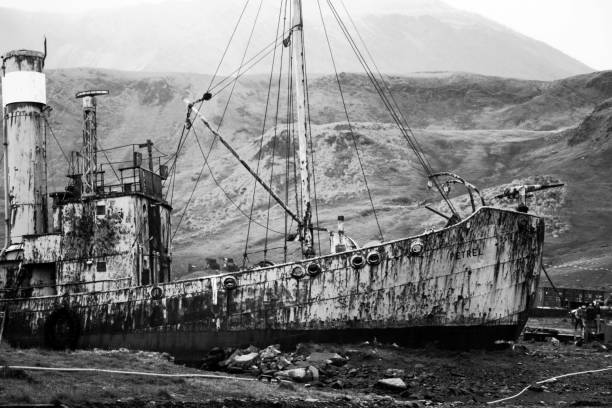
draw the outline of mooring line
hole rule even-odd
[[[225,379],[245,381],[257,381],[253,378],[228,376],[209,374],[186,373],[184,374],[169,374],[146,372],[133,371],[115,370],[92,368],[53,367],[25,366],[3,366],[9,369],[19,370],[40,371],[54,371],[77,372],[91,372],[130,375],[151,376],[156,377],[179,378],[185,378],[189,377],[196,378],[219,379]]]
[[[550,382],[555,381],[561,378],[590,373],[594,373],[612,370],[612,366],[607,366],[606,368],[570,373],[556,376],[543,380],[537,382],[533,384],[531,384],[524,388],[518,393],[512,396],[497,400],[493,401],[487,402],[487,404],[493,404],[513,399],[521,395],[533,385],[538,385]]]

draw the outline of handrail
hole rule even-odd
[[[61,283],[63,284],[43,285],[36,285],[25,287],[21,287],[10,289],[5,289],[7,288],[0,289],[0,292],[5,292],[35,289],[53,288],[62,287],[82,285],[87,285],[99,283],[116,282],[124,281],[129,280],[131,285],[132,277],[125,277],[127,278],[109,279],[105,279],[92,281]]]

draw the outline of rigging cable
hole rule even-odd
[[[275,64],[276,60],[276,51],[277,47],[275,45],[272,61],[272,66],[270,70],[264,115],[260,140],[258,158],[256,170],[256,174],[259,175],[260,164],[263,151],[263,143],[267,119],[270,98]],[[246,266],[248,246],[251,227],[251,221],[254,209],[256,190],[258,182],[254,180],[252,199],[249,215],[249,221],[247,229],[247,234],[245,242],[245,247],[243,257],[243,267]],[[278,38],[278,34],[280,27],[280,20],[282,13],[282,1],[279,10],[276,32],[276,38]],[[282,61],[282,53],[281,55],[281,63]],[[267,233],[266,235],[266,243],[267,241]],[[264,261],[265,259],[265,253],[264,251]],[[284,32],[284,25],[283,30]]]
[[[424,154],[420,148],[413,135],[409,134],[406,129],[397,110],[389,100],[383,89],[377,80],[368,64],[341,18],[339,14],[333,5],[330,0],[326,0],[340,28],[365,71],[368,78],[374,87],[401,133],[413,151],[419,162],[425,171],[428,178],[432,174],[432,170],[424,157]],[[458,213],[442,189],[438,181],[434,179],[432,181],[454,215],[458,216]],[[386,84],[385,80],[381,81]]]
[[[251,222],[263,228],[269,229],[271,231],[282,236],[282,232],[269,228],[255,220],[250,217],[235,201],[231,198],[227,192],[221,185],[214,175],[208,161],[209,160],[205,160],[205,164],[208,168],[212,179],[216,185],[224,194],[228,201],[234,205],[237,210]],[[200,143],[196,133],[194,129],[194,133],[196,136],[196,140],[200,149],[203,155],[203,150]]]
[[[221,92],[239,78],[255,66],[271,53],[273,52],[273,48],[279,47],[278,41],[283,39],[286,34],[291,31],[290,29],[280,34],[275,40],[271,42],[244,62],[244,61],[233,71],[210,88],[210,92],[216,92],[217,94]]]
[[[188,198],[182,213],[180,217],[175,230],[171,238],[172,241],[179,230],[185,215],[190,204],[198,184],[205,169],[205,165],[203,165],[197,177],[189,197]],[[212,141],[211,146],[208,152],[208,155],[204,155],[203,150],[202,153],[205,163],[207,163],[208,157],[210,154],[215,141],[216,141],[216,136],[214,136]],[[197,142],[199,146],[200,145],[195,129],[193,132]]]
[[[274,132],[272,144],[272,158],[270,176],[270,181],[269,183],[271,189],[273,185],[274,169],[276,155],[276,145],[278,137],[277,130],[278,132],[278,124],[280,104],[281,94],[281,86],[283,65],[284,47],[282,47],[281,51],[279,67],[279,72],[277,89],[276,106],[275,115]],[[268,201],[266,222],[266,226],[269,227],[271,203],[272,197],[268,194]],[[264,245],[264,259],[266,259],[268,242],[268,230],[266,230]],[[283,21],[283,32],[286,26],[287,9],[286,6]],[[280,24],[280,13],[279,15],[279,26]]]
[[[343,107],[351,136],[356,153],[363,178],[375,219],[379,232],[381,241],[384,241],[384,239],[382,231],[369,187],[363,164],[357,142],[349,116],[340,79],[338,73],[335,60],[332,49],[322,11],[320,4],[320,0],[317,0],[317,3],[325,36],[329,51],[331,60],[334,70],[336,80],[340,94]]]
[[[182,216],[172,237],[172,240],[179,229],[182,220],[187,210],[201,176],[206,165],[210,171],[214,180],[214,176],[212,170],[208,164],[208,156],[205,157],[205,162],[202,167],[193,188],[190,196],[185,206]],[[179,154],[186,141],[188,133],[193,127],[193,125],[189,126],[187,130],[187,135],[185,135],[186,124],[185,123],[174,160],[175,165]],[[263,0],[260,0],[258,11],[251,31],[249,39],[242,58],[241,65],[243,64],[253,33],[261,8]],[[230,103],[237,80],[234,82],[229,96],[220,119],[217,129],[218,130],[221,126]],[[172,192],[171,201],[174,194],[174,188],[176,181],[176,168],[174,174],[175,174],[172,186]],[[211,152],[217,137],[215,136],[212,141],[209,153]],[[204,102],[204,98],[201,98],[198,110],[201,109]],[[191,110],[188,110],[187,117],[188,122]],[[236,25],[235,30],[242,17],[242,14]],[[199,141],[196,135],[196,142],[200,145]],[[181,144],[181,139],[183,140],[182,145]]]
[[[304,71],[304,84],[306,104],[306,115],[308,123],[308,144],[307,148],[309,149],[312,173],[313,184],[314,202],[315,217],[317,228],[317,242],[319,254],[321,254],[321,244],[319,223],[318,204],[315,168],[315,155],[313,147],[312,128],[309,99],[309,93],[306,56],[305,43],[303,39],[304,32],[302,26],[302,30],[300,30],[302,48]]]
[[[170,183],[172,185],[170,202],[172,205],[176,180],[176,167],[179,154],[183,147],[190,130],[191,126],[187,127],[187,123],[189,119],[190,110],[188,110],[186,121],[182,128],[181,135],[178,142],[176,152],[163,164],[167,164],[171,159],[173,162],[170,171],[172,175]],[[246,0],[245,4],[239,17],[234,26],[232,33],[223,53],[222,57],[209,84],[208,88],[210,88],[212,83],[216,77],[238,27],[250,0]],[[198,109],[201,109],[204,101],[202,97]],[[170,189],[168,189],[164,198],[166,201]],[[188,133],[184,133],[186,129]]]
[[[241,67],[243,64],[248,50],[252,40],[254,31],[259,17],[263,2],[263,0],[260,1],[257,13],[253,22],[253,24],[242,58],[240,65]],[[217,127],[217,131],[219,131],[223,123],[228,107],[229,107],[234,90],[237,83],[238,77],[233,81],[229,95]]]
[[[59,148],[62,154],[70,167],[70,160],[63,149],[51,126],[46,116],[43,115],[43,118],[46,124],[49,129],[51,134]]]
[[[378,77],[386,90],[402,120],[403,120],[403,124],[410,134],[415,145],[420,152],[428,168],[428,178],[434,172],[430,162],[424,153],[422,148],[411,127],[410,127],[406,118],[389,86],[385,80],[375,60],[370,52],[366,42],[363,38],[347,8],[343,0],[339,0],[353,28],[360,40],[364,48],[378,75]],[[455,211],[451,202],[447,201],[453,213]],[[434,178],[431,182],[438,183],[437,179]],[[435,186],[439,189],[438,185]]]
[[[121,183],[121,179],[118,175],[113,166],[104,149],[102,149],[102,151],[108,163],[116,178],[119,183]],[[97,139],[96,141],[99,146],[102,147],[99,140]]]
[[[204,169],[208,168],[212,179],[218,188],[223,192],[225,196],[236,208],[240,213],[254,223],[266,229],[264,225],[249,217],[249,216],[229,195],[223,188],[215,177],[209,164],[208,158],[209,158],[216,140],[216,136],[214,136],[209,149],[207,153],[204,153],[204,151],[199,140],[196,130],[194,128],[193,132],[198,146],[203,158],[204,163],[195,184],[189,197],[175,231],[172,236],[172,240],[179,229],[184,216],[192,199],[201,176]],[[282,233],[276,230],[270,229],[272,232],[283,235]]]
[[[234,28],[222,55],[220,60],[212,77],[208,86],[208,91],[209,91],[217,75],[222,64],[236,32],[248,5],[251,0],[246,0],[245,4],[239,17],[234,26]]]

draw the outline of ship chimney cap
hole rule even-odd
[[[21,49],[17,50],[13,50],[8,52],[2,56],[3,61],[12,57],[35,57],[44,59],[45,57],[45,53],[43,52],[31,50],[24,49]]]
[[[78,92],[75,96],[75,98],[83,98],[89,96],[95,96],[108,95],[110,91],[106,90],[86,90],[88,91],[84,91]]]
[[[339,215],[338,217],[338,221],[343,221],[345,220],[343,215]]]

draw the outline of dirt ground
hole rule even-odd
[[[123,350],[58,352],[36,349],[12,349],[4,344],[0,349],[0,404],[63,404],[67,406],[112,407],[187,407],[203,406],[218,407],[357,407],[426,406],[453,407],[612,406],[612,370],[563,378],[545,384],[534,386],[518,397],[501,403],[487,404],[492,401],[514,395],[529,385],[541,380],[568,373],[612,367],[612,351],[598,343],[581,346],[551,342],[519,342],[515,345],[498,350],[451,351],[434,348],[406,349],[373,341],[366,344],[332,345],[307,344],[301,346],[301,353],[334,352],[345,358],[342,364],[320,364],[318,380],[300,383],[259,380],[247,374],[235,375],[248,380],[150,377],[102,373],[49,372],[7,369],[7,365],[58,367],[78,367],[163,373],[185,373],[231,375],[226,372],[208,372],[175,364],[167,354]],[[389,376],[389,369],[406,384],[406,388],[397,390],[381,387],[377,381]]]

